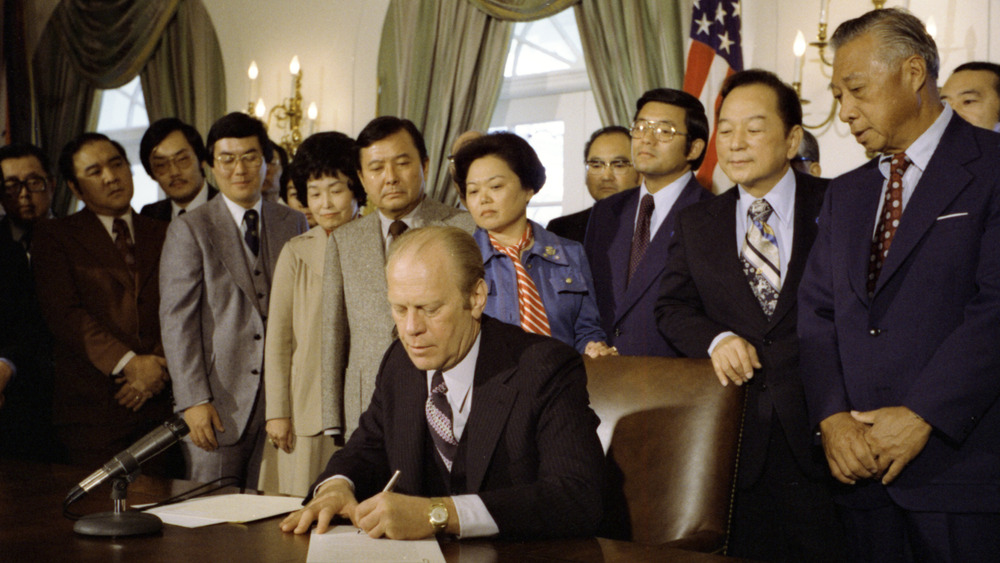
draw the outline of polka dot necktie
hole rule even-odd
[[[873,240],[869,265],[867,289],[870,298],[873,295],[880,272],[889,252],[896,231],[900,222],[902,211],[902,177],[911,162],[905,153],[899,153],[892,158],[888,185],[885,194],[884,201]]]

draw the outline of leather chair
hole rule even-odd
[[[704,552],[722,552],[725,548],[734,488],[745,392],[735,385],[721,387],[708,360],[642,357],[604,357],[586,360],[591,406],[601,420],[598,432],[607,451],[612,483],[610,487],[605,533],[641,543],[662,544]]]

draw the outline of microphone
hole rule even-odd
[[[183,419],[183,414],[179,413],[158,427],[115,456],[101,468],[90,475],[71,490],[64,502],[64,506],[68,506],[107,480],[122,475],[128,475],[139,469],[140,465],[159,454],[170,446],[179,441],[191,431]]]

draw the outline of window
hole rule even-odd
[[[506,63],[504,85],[489,129],[511,131],[525,138],[537,152],[546,169],[547,180],[542,190],[532,198],[528,208],[528,217],[544,226],[553,218],[588,207],[592,201],[585,187],[583,147],[591,132],[601,127],[586,71],[580,38],[572,10],[566,10],[547,19],[516,23]]]
[[[131,207],[138,212],[143,205],[154,202],[165,197],[159,186],[146,172],[141,163],[139,156],[139,147],[142,136],[150,124],[145,106],[140,80],[138,76],[129,83],[117,89],[99,91],[100,101],[96,131],[104,134],[118,142],[124,147],[132,170],[134,193]]]

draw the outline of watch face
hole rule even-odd
[[[430,514],[430,518],[433,523],[437,524],[441,524],[447,522],[448,517],[448,513],[447,508],[442,506],[438,506],[433,508]]]

